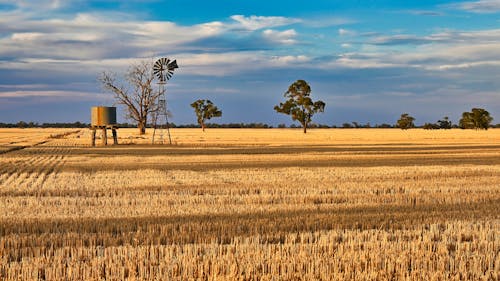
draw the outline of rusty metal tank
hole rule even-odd
[[[99,127],[116,125],[116,107],[98,106],[96,106],[91,108],[91,126],[95,127]]]

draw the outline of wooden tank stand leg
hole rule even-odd
[[[91,145],[94,147],[96,144],[96,129],[94,128],[92,129],[90,130],[92,130],[91,137],[92,141],[91,139]]]
[[[112,132],[114,145],[118,145],[118,143],[117,132],[115,128],[112,128]]]
[[[106,146],[107,144],[107,130],[108,129],[104,128],[102,130],[102,144]]]

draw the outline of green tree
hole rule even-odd
[[[205,100],[199,99],[191,104],[191,107],[193,107],[196,115],[198,124],[202,127],[202,131],[205,131],[205,121],[210,119],[214,117],[221,117],[222,115],[222,111],[217,108],[210,100]]]
[[[440,129],[440,125],[432,123],[425,123],[422,127],[423,129],[428,130],[433,130]]]
[[[403,113],[400,118],[397,122],[397,126],[402,129],[404,130],[409,129],[415,127],[414,123],[412,122],[416,119],[407,113]]]
[[[26,128],[28,127],[28,123],[27,123],[24,121],[20,121],[16,124],[17,128]]]
[[[493,121],[493,117],[491,117],[489,112],[484,109],[480,108],[474,108],[469,112],[463,112],[462,117],[459,122],[459,126],[463,129],[477,129],[475,130],[482,129],[487,130],[490,126],[491,122]]]
[[[275,111],[291,116],[292,120],[300,122],[303,128],[303,132],[306,133],[308,125],[311,123],[312,117],[315,113],[320,112],[324,112],[325,104],[323,101],[319,101],[313,102],[310,97],[311,89],[307,82],[303,80],[298,80],[290,85],[287,92],[284,95],[284,97],[288,98],[285,102],[278,105],[274,107]]]
[[[438,120],[438,122],[437,123],[440,129],[451,129],[452,127],[452,123],[446,115],[443,119],[444,120]]]

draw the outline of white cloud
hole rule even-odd
[[[46,88],[50,86],[47,84],[11,84],[13,85],[7,84],[0,84],[0,89],[20,89],[24,90],[31,89],[35,89]]]
[[[193,54],[189,53],[172,53],[170,57],[175,58],[179,64],[179,68],[175,72],[181,75],[184,73],[191,75],[210,76],[219,76],[236,75],[250,71],[263,70],[275,68],[295,67],[301,64],[307,66],[306,62],[311,61],[310,57],[302,55],[285,55],[279,56],[266,54],[265,52],[255,51],[249,51],[243,52],[212,53]],[[119,74],[123,73],[129,66],[141,60],[140,58],[125,58],[94,60],[81,60],[34,59],[33,58],[12,62],[8,62],[0,64],[0,70],[20,70],[37,72],[50,70],[53,75],[67,75],[72,76],[76,75],[80,76],[84,75],[92,77],[96,77],[102,71],[112,71]],[[6,85],[5,88],[11,88]],[[4,86],[0,85],[0,89]]]
[[[289,29],[284,31],[278,31],[269,29],[265,29],[262,33],[265,38],[273,42],[279,43],[282,44],[289,45],[297,43],[296,39],[294,38],[297,36],[297,32],[293,29]]]
[[[61,8],[70,1],[52,0],[18,0],[13,3],[13,1],[11,0],[0,0],[0,4],[12,4],[16,6],[16,7],[20,9],[39,10],[37,11],[44,10],[52,10]]]
[[[298,42],[296,29],[276,30],[271,27],[286,26],[296,23],[311,24],[305,21],[295,18],[250,16],[234,15],[226,22],[216,21],[186,26],[166,21],[142,21],[134,19],[109,16],[109,14],[78,14],[70,18],[40,19],[27,14],[24,15],[16,12],[0,12],[0,23],[4,36],[0,38],[0,57],[5,58],[0,64],[0,70],[48,71],[60,75],[76,75],[85,74],[93,77],[103,70],[113,70],[121,73],[131,64],[142,58],[164,55],[166,49],[169,56],[177,59],[181,68],[177,71],[195,75],[212,76],[234,75],[245,72],[304,64],[304,67],[325,69],[338,68],[380,68],[405,67],[439,71],[448,71],[487,66],[496,66],[500,52],[500,29],[473,31],[464,32],[460,31],[446,30],[425,36],[407,35],[403,34],[387,36],[368,37],[366,42],[360,42],[354,46],[348,43],[339,45],[345,50],[332,50],[333,54],[325,54],[323,49],[315,53],[318,57],[331,55],[332,59],[316,59],[312,56],[303,54],[291,48],[286,53],[265,49],[258,51],[240,51],[237,47],[228,50],[221,48],[212,53],[191,52],[201,50],[192,43],[209,39],[217,42],[219,38],[236,37],[233,32],[247,31],[249,38],[265,39],[272,46],[277,44],[289,46]],[[339,27],[338,34],[342,36],[358,35],[355,31]],[[346,52],[337,58],[335,52]],[[336,23],[348,21],[336,18]],[[397,46],[403,44],[410,46],[402,48]],[[315,60],[314,64],[306,63]]]
[[[432,10],[409,10],[405,12],[415,15],[426,16],[444,16],[445,14],[441,12]]]
[[[412,67],[430,70],[455,70],[482,67],[485,66],[497,66],[497,62],[500,55],[500,29],[492,29],[490,30],[468,31],[459,31],[447,30],[425,36],[419,36],[402,34],[387,36],[380,36],[370,39],[368,42],[372,44],[369,48],[363,48],[356,53],[348,53],[338,61],[345,65],[364,67]]]
[[[356,69],[373,68],[414,68],[429,71],[438,71],[443,74],[470,69],[480,69],[486,67],[498,67],[500,55],[500,29],[469,31],[465,32],[459,31],[444,31],[426,36],[401,35],[379,36],[369,41],[373,45],[367,44],[356,50],[352,49],[336,57],[326,60],[317,61],[318,67],[325,69],[352,68]],[[351,48],[350,44],[342,44],[342,48]],[[402,49],[401,45],[405,45]]]
[[[135,57],[146,56],[145,50],[150,53],[160,52],[167,49],[173,51],[181,49],[183,45],[198,40],[222,34],[225,30],[225,26],[219,22],[211,22],[189,26],[180,26],[171,22],[145,21],[121,21],[88,14],[78,14],[72,19],[33,19],[27,18],[19,19],[15,22],[0,18],[0,24],[4,25],[3,32],[10,35],[0,38],[0,56],[18,59],[26,56],[37,58],[75,59],[80,60],[116,57]]]
[[[377,68],[399,67],[403,67],[404,65],[389,61],[385,61],[380,59],[374,54],[373,58],[358,58],[347,56],[343,56],[333,61],[325,63],[321,66],[324,68],[352,68],[356,69]]]
[[[15,41],[30,41],[39,39],[45,35],[43,33],[35,32],[25,32],[23,33],[13,33],[11,37],[12,40]]]
[[[312,59],[307,56],[301,55],[295,56],[290,55],[286,56],[272,56],[270,62],[276,66],[297,66],[298,64],[302,64],[310,61]]]
[[[246,17],[242,15],[234,15],[230,18],[239,23],[240,27],[249,30],[253,31],[261,29],[290,25],[292,24],[301,22],[300,19],[291,18],[276,16],[257,16],[253,15],[249,17]]]
[[[476,13],[495,13],[500,11],[500,0],[481,0],[477,1],[472,1],[454,4],[451,5],[452,8],[456,8]]]
[[[342,28],[338,29],[338,34],[341,36],[351,36],[356,35],[356,32],[351,30],[343,29],[345,28]]]
[[[362,48],[356,51],[350,51],[332,59],[325,59],[317,60],[312,57],[301,55],[285,55],[277,56],[265,51],[239,51],[216,53],[206,53],[198,54],[186,53],[181,50],[169,53],[170,57],[176,58],[181,67],[177,72],[206,76],[223,76],[279,67],[295,67],[299,64],[303,64],[305,68],[333,69],[344,68],[358,69],[369,68],[417,68],[441,72],[487,66],[498,66],[498,59],[500,55],[500,39],[496,42],[489,42],[494,40],[497,30],[489,31],[467,32],[449,32],[447,40],[436,41],[432,44],[417,46],[408,50],[400,51],[394,51],[383,46],[371,45],[371,48]],[[123,58],[85,59],[34,58],[25,58],[15,61],[6,61],[0,64],[0,69],[42,71],[48,70],[63,75],[80,75],[84,72],[93,77],[103,70],[112,70],[119,73],[123,72],[129,65],[138,61],[138,57]],[[265,30],[264,35],[279,41],[283,44],[294,42],[296,31],[283,31]],[[450,40],[452,33],[463,39],[457,40]],[[344,48],[353,47],[345,44]],[[306,63],[315,60],[314,64]]]
[[[31,97],[40,98],[62,98],[73,99],[75,98],[80,100],[83,99],[105,99],[109,97],[103,94],[87,92],[71,91],[41,91],[33,90],[31,91],[10,91],[0,92],[0,98],[33,98]]]
[[[262,52],[232,52],[234,53],[211,54],[207,53],[194,55],[190,54],[179,54],[175,56],[183,66],[179,70],[195,75],[212,76],[218,76],[233,75],[251,71],[262,70],[279,67],[295,67],[300,64],[310,61],[309,57],[301,55],[297,56],[288,55],[282,56],[270,56]]]
[[[192,44],[206,39],[224,36],[230,37],[231,33],[247,30],[250,34],[260,29],[268,28],[260,34],[270,42],[278,44],[292,44],[296,42],[294,38],[297,34],[295,30],[276,31],[269,28],[297,23],[301,20],[282,17],[267,17],[253,16],[247,17],[239,15],[231,17],[234,22],[223,22],[217,21],[185,26],[166,21],[143,21],[106,14],[89,14],[83,13],[77,14],[70,18],[41,19],[29,14],[20,14],[16,12],[0,12],[0,34],[5,35],[0,37],[0,57],[17,60],[29,58],[68,60],[82,60],[105,59],[120,57],[145,57],[161,54],[168,50],[170,54],[187,50],[194,51],[210,46]],[[234,40],[245,40],[240,37],[233,35]],[[233,49],[238,48],[233,44]]]
[[[341,17],[323,16],[319,16],[321,17],[314,17],[314,19],[311,19],[303,20],[303,24],[309,27],[318,28],[322,28],[334,26],[344,25],[356,23],[356,21],[352,19]]]
[[[466,63],[452,64],[445,64],[432,67],[433,66],[429,67],[429,69],[436,70],[444,70],[459,69],[463,69],[475,67],[484,66],[500,66],[500,60],[496,60],[498,61],[493,61],[473,62]]]
[[[435,71],[454,70],[487,66],[499,66],[500,48],[500,43],[496,44],[478,44],[474,45],[456,44],[452,45],[446,44],[438,45],[424,46],[405,52],[391,52],[389,51],[346,53],[335,59],[321,65],[322,67],[331,68],[345,67],[352,68],[382,68],[393,67],[416,68]]]
[[[399,34],[387,36],[378,36],[368,41],[373,44],[386,45],[418,45],[439,43],[444,44],[466,43],[469,44],[493,42],[500,42],[500,29],[488,29],[490,30],[468,31],[459,31],[447,30],[425,36],[420,36],[405,34]]]

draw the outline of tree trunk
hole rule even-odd
[[[201,124],[202,130],[204,133],[205,131],[205,124],[203,123]]]
[[[303,124],[303,133],[306,134],[307,132],[307,123],[303,123],[302,126]]]
[[[139,133],[140,135],[144,135],[146,133],[146,129],[145,126],[141,126],[143,125],[139,126]]]
[[[146,125],[144,121],[140,121],[138,124],[139,133],[140,135],[144,135],[146,132]]]

